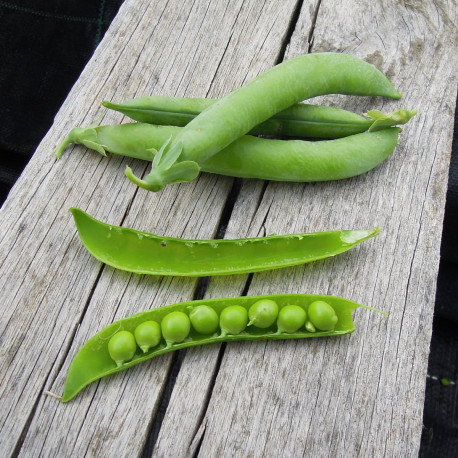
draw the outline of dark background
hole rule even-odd
[[[51,125],[54,117],[74,83],[97,46],[120,7],[122,0],[82,0],[75,2],[60,0],[13,0],[0,2],[0,99],[2,103],[2,118],[0,124],[0,205],[6,198],[9,190],[18,177]],[[457,393],[458,369],[458,216],[458,146],[456,134],[454,139],[446,207],[431,349],[429,363],[424,414],[424,424],[420,457],[458,457],[458,398]],[[457,121],[455,116],[455,135],[457,132]]]

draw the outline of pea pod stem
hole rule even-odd
[[[307,182],[326,181],[344,179],[362,174],[381,164],[393,151],[397,143],[400,130],[397,126],[379,131],[356,134],[341,139],[310,142],[302,140],[278,140],[243,136],[200,165],[202,171],[235,177],[264,179],[276,181]],[[154,161],[157,149],[179,135],[181,127],[165,126],[158,126],[142,123],[132,123],[119,125],[82,128],[76,127],[69,133],[56,152],[58,158],[69,143],[82,144],[104,155],[108,152],[129,157],[150,161]]]
[[[403,110],[392,113],[384,114],[376,110],[371,111],[366,115],[373,119],[367,119],[355,113],[334,107],[305,104],[300,103],[288,108],[276,114],[271,118],[255,127],[248,133],[252,135],[262,135],[285,136],[302,138],[333,139],[364,132],[368,130],[374,131],[382,128],[381,117],[383,118],[383,128],[406,123],[416,112]],[[216,103],[217,99],[188,98],[178,97],[150,96],[133,99],[119,104],[104,100],[101,104],[110,109],[118,111],[136,121],[156,125],[167,125],[181,127],[185,126],[205,109]]]
[[[335,53],[317,53],[296,57],[277,65],[221,99],[203,111],[180,131],[178,135],[168,144],[160,148],[160,159],[153,162],[152,170],[144,179],[136,178],[129,166],[126,170],[127,177],[138,185],[148,190],[159,191],[168,183],[193,180],[198,174],[201,164],[261,123],[298,102],[315,96],[334,93],[359,95],[384,96],[399,99],[401,95],[383,74],[373,66],[362,60],[350,55]]]
[[[204,344],[245,340],[249,341],[264,340],[299,339],[303,338],[337,336],[352,333],[355,329],[352,316],[353,311],[360,307],[386,314],[380,310],[353,302],[349,300],[333,296],[305,294],[279,294],[281,295],[235,297],[184,302],[157,308],[142,312],[112,323],[87,341],[76,354],[69,368],[61,401],[66,402],[70,400],[84,388],[91,383],[101,378],[129,368],[157,356],[176,350]],[[172,312],[182,312],[189,314],[190,309],[202,305],[210,306],[219,316],[222,310],[228,306],[238,305],[248,309],[255,302],[262,299],[274,300],[280,308],[287,305],[294,304],[306,309],[312,303],[318,300],[327,302],[334,310],[338,318],[335,328],[331,331],[324,331],[308,332],[304,328],[293,333],[279,333],[275,326],[265,329],[248,326],[244,331],[237,335],[224,334],[220,330],[209,335],[198,334],[193,328],[187,339],[179,343],[168,343],[162,338],[159,344],[145,353],[138,347],[133,359],[118,366],[109,355],[108,342],[113,335],[121,331],[127,331],[134,333],[135,328],[146,321],[153,321],[161,323],[164,317]]]
[[[142,232],[129,228],[110,225],[97,220],[78,208],[71,209],[81,241],[89,252],[99,260],[115,268],[140,274],[184,276],[197,277],[248,273],[298,265],[329,257],[347,251],[363,241],[375,236],[380,232],[379,228],[364,230],[348,230],[261,237],[256,238],[212,240],[190,240],[168,237]]]

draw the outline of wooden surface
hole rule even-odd
[[[338,8],[331,0],[293,1],[258,0],[168,1],[126,0],[108,33],[61,108],[52,127],[0,211],[1,318],[0,339],[0,447],[3,456],[253,456],[416,456],[419,448],[425,385],[456,95],[456,3],[452,1],[341,1]],[[138,189],[123,176],[127,164],[139,175],[150,167],[143,162],[114,157],[104,158],[80,146],[69,148],[58,162],[52,152],[71,127],[95,122],[112,123],[124,121],[120,115],[99,110],[101,99],[119,101],[141,95],[221,96],[284,59],[319,50],[351,53],[378,66],[404,95],[400,101],[338,96],[314,99],[361,113],[373,108],[389,111],[418,108],[420,113],[405,126],[394,154],[380,167],[360,177],[334,183],[290,184],[234,179],[203,174],[193,183],[172,185],[157,194]],[[161,357],[91,385],[67,405],[42,394],[45,389],[60,394],[71,359],[85,340],[113,321],[149,308],[195,298],[301,292],[337,295],[387,311],[390,319],[364,310],[356,311],[357,331],[348,337],[307,341],[245,342],[207,346]],[[138,276],[114,270],[99,263],[82,246],[68,210],[75,205],[101,220],[159,234],[192,238],[234,237],[381,226],[383,234],[342,255],[304,266],[251,275],[198,279]]]

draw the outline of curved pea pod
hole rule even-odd
[[[325,140],[313,142],[301,140],[278,140],[244,136],[235,141],[224,149],[210,158],[201,165],[202,171],[235,177],[263,179],[276,181],[309,182],[338,180],[360,175],[381,164],[395,149],[400,131],[399,127],[390,127],[379,131],[357,134],[334,140]],[[166,140],[177,136],[181,128],[172,126],[157,126],[141,123],[81,128],[77,127],[70,132],[55,153],[59,158],[63,150],[70,143],[82,144],[104,155],[108,152],[144,160],[154,160],[157,148]]]
[[[301,140],[279,140],[259,138],[247,136],[234,142],[224,150],[207,160],[202,167],[206,172],[242,178],[254,178],[274,181],[295,182],[308,182],[331,181],[349,178],[363,174],[378,166],[390,156],[396,147],[401,129],[396,126],[378,131],[361,133],[334,140],[325,140],[314,142],[308,142]]]
[[[381,229],[335,231],[286,235],[275,235],[264,237],[240,239],[190,240],[160,236],[128,228],[110,225],[96,220],[77,207],[71,210],[81,240],[89,252],[99,260],[115,268],[140,274],[184,276],[194,277],[250,273],[298,265],[325,258],[347,251],[356,245],[378,234]]]
[[[315,96],[335,93],[372,96],[379,95],[397,99],[402,96],[393,86],[383,73],[370,64],[354,56],[337,53],[318,53],[295,57],[277,65],[221,99],[203,111],[184,127],[173,140],[165,142],[154,157],[150,173],[142,179],[135,176],[130,168],[126,167],[126,176],[137,185],[151,191],[159,191],[168,183],[190,181],[198,176],[201,164],[261,123],[298,102]]]
[[[83,345],[74,358],[69,368],[61,401],[66,402],[71,399],[85,387],[92,382],[109,375],[126,369],[160,355],[179,349],[200,345],[226,341],[259,340],[299,339],[303,338],[337,336],[352,333],[355,329],[352,317],[353,311],[359,307],[379,312],[387,316],[387,314],[377,309],[359,304],[346,299],[332,296],[301,294],[279,294],[281,295],[258,296],[214,299],[184,302],[153,309],[128,317],[113,323],[98,333]],[[333,308],[338,319],[333,330],[310,332],[303,327],[295,332],[291,333],[280,332],[275,324],[268,328],[258,328],[254,326],[247,326],[241,333],[234,335],[222,333],[220,329],[211,335],[200,334],[192,328],[187,338],[181,342],[171,344],[162,339],[159,344],[145,353],[139,347],[131,359],[119,366],[111,357],[108,348],[108,343],[115,333],[124,332],[134,333],[137,327],[146,321],[154,321],[159,323],[169,314],[178,312],[188,314],[197,306],[202,305],[210,307],[216,311],[219,316],[225,308],[233,305],[244,307],[247,311],[253,303],[264,299],[275,301],[280,308],[292,304],[307,310],[310,304],[316,301],[324,301]]]
[[[288,108],[276,114],[271,118],[255,127],[248,133],[252,135],[269,135],[308,138],[333,139],[364,132],[368,130],[374,130],[373,126],[380,128],[383,119],[383,128],[406,123],[412,117],[415,112],[403,110],[394,113],[384,114],[376,110],[371,111],[365,115],[373,119],[367,119],[355,113],[338,108],[301,103]],[[216,103],[217,99],[190,98],[157,96],[149,96],[132,99],[119,104],[103,100],[102,105],[110,109],[118,111],[136,121],[151,124],[184,127],[205,109]]]

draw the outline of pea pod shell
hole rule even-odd
[[[361,95],[379,95],[399,99],[401,95],[384,75],[374,66],[352,55],[337,53],[315,53],[295,57],[273,67],[219,100],[201,113],[181,130],[179,134],[170,145],[170,149],[179,142],[184,146],[179,160],[191,160],[201,163],[249,131],[257,125],[298,102],[315,96],[335,93]]]
[[[270,118],[277,113],[305,99],[320,95],[336,93],[360,95],[380,95],[400,99],[400,94],[383,74],[373,66],[364,61],[353,56],[337,53],[317,53],[295,57],[272,68],[224,97],[203,111],[183,128],[171,142],[164,143],[153,160],[150,173],[142,179],[134,175],[130,167],[126,167],[126,176],[133,182],[142,188],[156,192],[162,189],[166,184],[189,181],[197,177],[201,164],[261,123]]]
[[[71,208],[80,238],[88,251],[100,261],[119,269],[140,274],[184,276],[210,276],[249,273],[297,265],[329,257],[346,251],[358,244],[378,234],[381,229],[335,231],[286,235],[276,235],[254,238],[227,240],[190,240],[168,237],[142,232],[129,228],[110,225],[97,220],[78,208]]]
[[[256,126],[248,133],[252,135],[264,135],[285,136],[305,138],[335,139],[371,130],[371,131],[406,123],[416,114],[416,110],[400,110],[396,112],[386,114],[375,110],[370,111],[365,115],[373,119],[367,119],[353,112],[333,107],[300,103],[292,106],[276,114],[271,118]],[[141,123],[184,127],[205,109],[217,102],[217,99],[211,99],[155,96],[148,96],[132,99],[119,104],[103,100],[102,105],[110,109],[118,111]]]
[[[305,104],[297,104],[276,114],[271,118],[256,126],[249,133],[253,135],[269,135],[333,139],[363,132],[369,129],[375,121],[367,119],[349,111],[333,107]],[[218,99],[185,98],[179,97],[150,96],[141,97],[117,104],[110,101],[103,101],[102,105],[110,109],[118,111],[134,120],[155,125],[166,125],[183,127],[187,124],[204,110],[215,103]]]
[[[361,133],[334,140],[325,140],[317,142],[307,142],[300,140],[273,140],[247,136],[234,142],[221,152],[207,160],[202,168],[211,173],[246,178],[253,178],[276,181],[293,182],[309,182],[330,181],[344,179],[363,174],[379,165],[392,154],[397,144],[400,128],[392,127],[380,131]]]
[[[309,182],[337,180],[356,176],[366,172],[381,164],[393,151],[397,144],[400,128],[392,127],[378,131],[352,135],[341,139],[312,142],[301,140],[278,140],[244,136],[233,143],[203,163],[201,167],[203,171],[235,177],[264,179],[276,181]],[[170,126],[158,126],[142,123],[82,128],[77,127],[70,132],[55,154],[59,157],[68,143],[82,144],[103,154],[107,151],[116,154],[146,160],[153,160],[157,149],[168,139],[177,136],[181,128]]]
[[[341,298],[333,296],[298,294],[277,295],[213,299],[185,302],[157,308],[128,317],[113,323],[98,333],[85,343],[75,356],[69,368],[61,401],[66,402],[70,400],[86,386],[101,378],[126,369],[160,355],[172,351],[193,346],[226,341],[249,340],[272,340],[335,336],[352,333],[355,329],[351,314],[356,308],[361,307],[380,312],[379,310],[369,307]],[[318,331],[312,334],[303,329],[294,333],[278,333],[274,326],[270,329],[261,329],[251,326],[238,335],[201,335],[192,330],[188,338],[183,342],[168,346],[163,339],[158,346],[144,354],[139,348],[132,360],[118,367],[108,354],[108,342],[113,335],[120,331],[128,331],[133,333],[136,327],[145,321],[153,320],[160,323],[164,316],[172,312],[178,311],[188,313],[190,308],[203,304],[212,307],[219,315],[224,308],[230,305],[239,305],[248,309],[255,302],[262,299],[270,299],[276,301],[280,307],[291,304],[295,304],[305,308],[314,301],[323,300],[333,307],[338,317],[338,323],[333,331]]]

